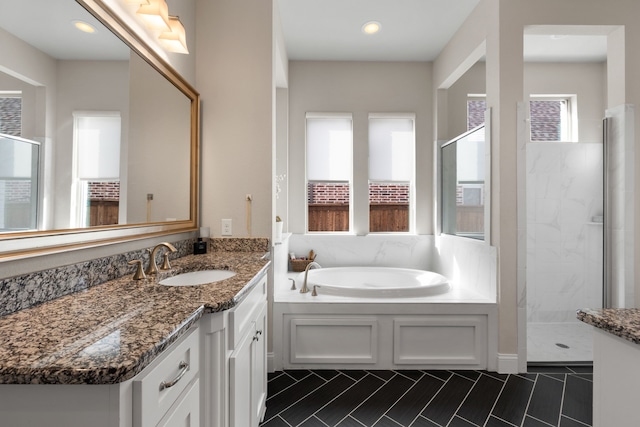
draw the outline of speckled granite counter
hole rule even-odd
[[[577,318],[586,323],[639,345],[640,343],[640,309],[584,309],[577,312]]]
[[[0,384],[108,384],[122,382],[135,376],[161,352],[182,335],[205,313],[226,310],[237,304],[267,270],[270,261],[262,259],[264,252],[239,252],[218,251],[204,255],[191,255],[172,261],[172,271],[160,273],[158,277],[134,281],[130,275],[33,307],[0,318]],[[157,281],[171,275],[204,269],[227,269],[238,273],[233,277],[216,283],[197,286],[173,287],[158,285]]]

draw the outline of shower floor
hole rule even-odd
[[[593,362],[592,337],[592,327],[581,322],[572,322],[568,323],[527,323],[527,362]]]

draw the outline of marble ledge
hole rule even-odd
[[[632,309],[619,309],[612,308],[608,309],[582,309],[577,311],[577,318],[583,322],[598,328],[639,345],[640,343],[640,309],[630,308]]]
[[[0,318],[0,384],[113,384],[125,381],[136,375],[164,350],[181,336],[205,314],[227,310],[238,304],[267,271],[270,261],[265,259],[263,250],[251,252],[240,243],[244,251],[215,251],[200,255],[189,255],[172,261],[172,270],[147,279],[135,281],[128,275]],[[206,269],[224,269],[236,272],[235,276],[219,282],[197,286],[168,287],[156,284],[164,278],[178,273]]]

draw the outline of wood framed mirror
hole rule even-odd
[[[22,97],[20,134],[16,139],[34,142],[38,147],[38,163],[28,156],[34,176],[16,171],[26,169],[6,161],[17,148],[0,145],[0,233],[0,261],[182,232],[196,230],[198,224],[199,188],[199,94],[139,32],[112,6],[120,0],[22,0],[18,2],[5,2],[0,20],[0,49],[7,53],[0,62],[0,103],[3,96],[19,93]],[[70,27],[70,16],[95,26],[99,35],[114,38],[106,44],[95,36],[93,47],[84,48],[86,57],[63,51],[73,44],[68,40],[55,40],[54,34],[63,35],[76,29],[53,30],[41,27],[55,22]],[[29,181],[30,205],[13,212],[13,217],[23,221],[11,224],[9,188],[16,180],[23,186]],[[96,116],[108,122],[119,116],[119,126],[115,131],[118,150],[90,138],[96,134]],[[93,195],[93,182],[112,184],[116,182],[119,188],[115,204]],[[36,42],[27,33],[26,19],[35,21],[38,33],[46,35]],[[108,157],[112,159],[110,170],[116,172],[105,172]],[[83,36],[76,32],[69,37],[80,40]],[[6,133],[0,117],[0,134]],[[32,212],[35,219],[24,220]],[[113,40],[120,46],[112,48]],[[101,135],[108,133],[99,127]]]

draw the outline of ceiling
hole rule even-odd
[[[480,0],[277,0],[289,59],[296,60],[402,61],[434,61]],[[73,0],[0,0],[0,26],[57,59],[128,59],[129,50],[94,18]],[[591,31],[581,27],[563,31],[545,26],[525,33],[525,59],[532,61],[548,61],[577,62],[606,60],[606,29]],[[71,25],[74,19],[86,21],[99,28],[95,34],[81,33]],[[381,23],[381,30],[375,35],[365,35],[361,30],[362,25],[371,19]]]
[[[374,61],[434,61],[480,0],[278,0],[278,4],[289,60]],[[525,61],[567,62],[606,61],[606,36],[587,31],[580,35],[572,30],[551,29],[545,26],[547,33],[538,30],[533,34],[525,34]],[[373,20],[381,23],[381,31],[372,35],[366,35],[361,30],[363,24]]]
[[[0,27],[11,33],[40,50],[57,59],[72,60],[78,59],[89,60],[129,60],[129,50],[127,46],[108,30],[74,0],[0,0]],[[98,30],[92,34],[84,33],[76,29],[73,24],[73,20],[79,20],[89,23]]]

